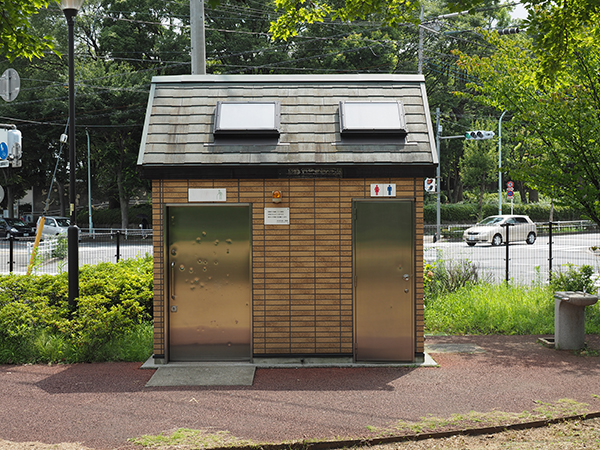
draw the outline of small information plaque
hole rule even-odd
[[[289,225],[290,223],[289,208],[264,208],[264,225]]]

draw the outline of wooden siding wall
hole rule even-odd
[[[153,180],[154,273],[154,355],[166,355],[166,315],[164,275],[163,206],[172,203],[188,203],[188,188],[227,188],[227,203],[252,203],[252,313],[253,355],[300,354],[353,354],[352,223],[352,198],[370,198],[370,183],[397,183],[397,198],[416,200],[416,234],[415,238],[416,286],[416,353],[424,352],[423,289],[423,197],[422,178],[397,179],[290,179],[226,180]],[[264,225],[264,207],[290,207],[290,225]],[[272,203],[272,191],[277,189],[283,192],[283,201],[279,204]]]

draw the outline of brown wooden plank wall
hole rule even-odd
[[[397,183],[397,198],[416,199],[416,234],[415,238],[416,284],[416,352],[424,352],[423,289],[423,191],[421,179],[303,179],[243,180],[154,180],[153,185],[154,274],[154,355],[165,355],[166,334],[164,267],[163,217],[164,205],[171,203],[187,203],[188,188],[227,188],[227,203],[252,203],[252,295],[253,351],[255,355],[295,354],[300,355],[352,354],[353,348],[352,227],[352,199],[370,197],[370,183]],[[264,225],[264,207],[290,207],[290,225]],[[278,205],[272,202],[272,190],[282,190],[283,200]]]

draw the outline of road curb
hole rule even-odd
[[[428,439],[440,439],[455,436],[473,436],[493,434],[511,430],[521,430],[539,428],[550,425],[570,421],[600,418],[600,412],[588,413],[543,420],[489,427],[470,428],[439,432],[421,433],[410,435],[391,436],[382,438],[350,439],[331,441],[319,441],[309,442],[305,441],[297,442],[274,444],[262,444],[238,446],[214,447],[209,450],[324,450],[365,446],[370,446],[413,441],[420,441]]]

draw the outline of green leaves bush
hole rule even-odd
[[[468,260],[458,262],[439,260],[432,264],[426,264],[424,269],[424,295],[426,306],[428,299],[455,292],[463,287],[476,284],[482,281],[477,265]]]
[[[77,307],[72,311],[68,304],[68,274],[31,276],[19,275],[0,276],[0,363],[69,362],[87,362],[128,358],[139,360],[147,358],[151,352],[152,332],[152,258],[148,256],[134,260],[125,260],[115,264],[105,263],[94,266],[84,266],[80,271],[80,296],[77,300]],[[133,340],[126,340],[127,336],[138,336]],[[131,345],[137,346],[137,350],[130,350]]]
[[[473,203],[456,203],[454,204],[443,204],[440,206],[441,218],[441,223],[452,224],[467,224],[474,223],[477,219],[477,205]],[[548,222],[550,215],[550,210],[551,206],[549,204],[532,203],[528,204],[514,204],[514,214],[521,214],[528,215],[534,222]],[[582,211],[562,206],[554,206],[553,221],[560,221],[579,220],[584,218]],[[424,219],[426,224],[436,224],[436,203],[431,203],[424,206]],[[482,211],[482,218],[489,216],[498,214],[498,203],[493,204],[484,204]]]
[[[583,291],[592,294],[596,294],[597,290],[593,278],[594,270],[592,266],[588,265],[582,265],[580,268],[571,264],[567,264],[567,265],[554,274],[550,286],[553,291]]]
[[[92,209],[92,219],[95,227],[105,228],[120,227],[121,223],[121,208],[115,208],[111,209],[106,208],[102,209]],[[152,204],[141,204],[130,207],[128,211],[128,223],[136,228],[141,222],[141,217],[145,217],[151,226],[152,214]],[[88,222],[88,209],[79,211],[78,216],[78,223],[85,224]]]

